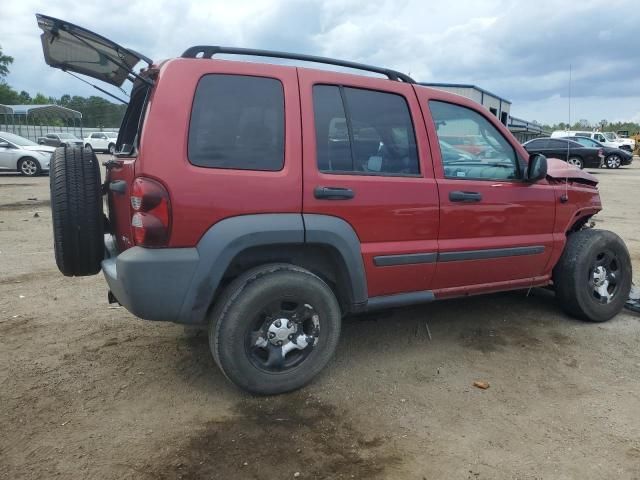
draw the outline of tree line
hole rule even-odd
[[[0,104],[7,105],[32,105],[55,104],[81,112],[84,127],[119,127],[127,106],[123,104],[115,104],[99,96],[86,97],[66,94],[57,98],[38,93],[33,97],[24,90],[19,92],[6,83],[5,78],[9,72],[9,67],[13,62],[13,57],[4,54],[0,45]],[[49,125],[66,126],[65,120],[51,117],[41,118],[35,117],[29,121],[42,122]],[[69,125],[74,125],[70,119]]]
[[[540,126],[545,130],[549,131],[562,130],[578,130],[591,131],[595,130],[606,131],[613,131],[615,132],[624,131],[628,132],[630,136],[636,135],[640,133],[640,124],[636,122],[610,122],[604,119],[596,123],[589,122],[587,119],[581,119],[570,125],[569,123],[561,122],[554,124],[542,124],[535,121],[531,122]]]

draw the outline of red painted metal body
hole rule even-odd
[[[582,217],[592,215],[602,208],[595,184],[583,183],[584,178],[561,183],[557,164],[553,167],[556,177],[536,182],[445,179],[435,126],[428,108],[428,100],[450,102],[475,110],[494,125],[513,146],[524,166],[529,155],[500,122],[481,106],[463,97],[417,85],[356,75],[294,67],[220,60],[174,59],[160,65],[140,138],[140,152],[137,158],[118,158],[119,166],[110,171],[110,180],[123,179],[130,185],[136,175],[155,179],[165,186],[171,199],[172,223],[169,247],[194,246],[211,226],[228,217],[260,213],[316,213],[342,218],[352,226],[360,241],[367,279],[369,297],[432,289],[438,297],[458,296],[546,284],[564,246],[567,230]],[[282,171],[272,172],[203,168],[192,165],[187,158],[188,132],[194,93],[200,77],[210,73],[262,76],[278,79],[282,83],[285,97],[285,162]],[[411,112],[420,160],[420,176],[410,177],[372,176],[320,173],[317,168],[312,88],[314,84],[343,85],[395,93],[404,96]],[[441,253],[473,250],[515,248],[532,245],[545,247],[540,254],[475,260],[425,263],[379,267],[374,264],[374,257],[428,252]],[[129,196],[110,193],[111,216],[120,250],[132,247]],[[317,200],[313,193],[317,186],[352,188],[356,197],[347,201]],[[462,189],[482,192],[483,201],[478,203],[451,203],[448,192]]]

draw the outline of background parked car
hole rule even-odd
[[[101,151],[108,152],[112,154],[115,153],[115,147],[118,135],[117,132],[94,132],[84,138],[83,143],[84,141],[85,148],[89,148],[95,151]]]
[[[635,149],[636,145],[635,139],[630,138],[621,136],[614,132],[603,132],[603,134],[607,140],[620,143],[622,144],[620,148],[626,150],[631,151],[631,152]]]
[[[559,138],[537,138],[522,144],[529,153],[539,153],[549,158],[557,158],[565,161],[579,168],[589,167],[590,168],[599,168],[604,158],[604,152],[602,148],[586,147],[575,141]]]
[[[633,154],[625,150],[615,148],[607,147],[593,139],[579,136],[567,137],[566,139],[574,141],[586,147],[602,148],[604,153],[605,158],[604,165],[608,168],[618,168],[622,165],[630,165],[633,159]]]
[[[612,148],[617,148],[632,151],[635,146],[635,141],[633,141],[633,147],[629,141],[631,139],[620,139],[612,132],[600,132],[578,131],[557,130],[551,133],[551,138],[562,138],[578,136],[583,137],[590,138],[599,142],[605,146]]]
[[[487,143],[480,135],[462,135],[458,136],[446,135],[441,138],[448,144],[448,145],[456,149],[461,150],[475,157],[482,157],[485,152],[491,150],[490,146]]]
[[[23,137],[7,132],[0,132],[0,170],[18,171],[22,174],[28,176],[35,176],[39,174],[43,171],[48,171],[51,156],[55,148],[50,146],[40,145]]]
[[[37,143],[41,145],[47,145],[55,147],[67,145],[68,146],[83,145],[83,141],[74,135],[67,133],[47,133],[44,137],[39,137]]]

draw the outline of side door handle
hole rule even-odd
[[[449,200],[453,202],[478,202],[482,200],[482,195],[478,192],[453,191],[449,192]]]
[[[317,186],[314,191],[314,195],[316,199],[335,200],[344,200],[353,199],[355,195],[354,191],[350,188],[336,187],[327,187]]]

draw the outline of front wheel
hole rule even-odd
[[[309,271],[290,264],[271,264],[250,270],[233,281],[226,289],[218,301],[210,317],[209,330],[210,347],[215,360],[225,376],[238,386],[253,393],[266,395],[283,393],[300,388],[306,384],[321,371],[333,355],[338,343],[341,324],[341,313],[336,297],[324,281]]]
[[[589,229],[576,232],[568,237],[564,251],[553,272],[553,279],[556,295],[563,309],[571,315],[588,321],[601,322],[611,319],[621,311],[629,296],[632,280],[632,268],[629,253],[622,239],[614,233],[603,230]]]
[[[580,169],[583,169],[583,163],[581,158],[577,157],[570,157],[567,163],[569,163],[571,165],[575,166]]]
[[[40,174],[41,170],[40,165],[37,160],[32,158],[28,157],[27,158],[21,159],[18,165],[18,169],[22,175],[27,176],[36,176]]]
[[[606,167],[611,169],[615,169],[620,168],[621,164],[622,164],[622,160],[620,156],[616,154],[611,154],[606,158],[605,163]]]

